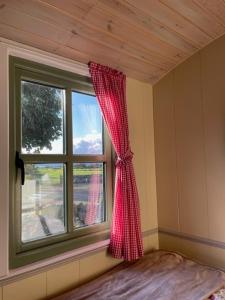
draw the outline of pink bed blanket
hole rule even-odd
[[[219,290],[212,295],[209,299],[212,300],[225,300],[225,288],[223,288]]]
[[[221,288],[225,283],[225,277],[223,272],[198,264],[186,258],[174,253],[158,250],[147,255],[143,258],[133,263],[123,263],[96,279],[65,294],[54,298],[56,300],[79,300],[83,299],[92,300],[169,300],[204,300],[210,297],[213,293]]]

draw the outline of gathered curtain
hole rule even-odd
[[[104,120],[117,156],[115,180],[114,201],[109,249],[113,257],[122,259],[129,261],[135,260],[143,256],[143,246],[141,228],[140,215],[139,200],[134,171],[132,160],[133,154],[131,150],[129,138],[128,121],[126,99],[126,76],[122,73],[105,66],[100,65],[93,62],[89,62],[89,69],[97,99],[99,103]]]
[[[95,224],[99,217],[101,218],[101,207],[100,203],[101,195],[101,178],[100,180],[101,175],[99,174],[95,174],[91,175],[90,185],[88,197],[87,207],[85,219],[85,225],[91,225]]]

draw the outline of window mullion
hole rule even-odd
[[[67,223],[67,228],[68,232],[72,232],[73,230],[73,164],[72,160],[73,152],[73,143],[72,122],[72,91],[70,86],[66,90],[66,125],[67,123],[66,130],[66,147],[67,147],[66,151],[68,160],[67,163],[67,167],[66,182],[66,195],[67,203],[66,201]]]
[[[15,141],[16,150],[20,152],[21,152],[21,126],[22,122],[21,109],[21,83],[20,85],[21,79],[21,70],[19,70],[17,69],[15,73],[15,85],[14,89],[15,96],[13,100],[14,100],[15,109],[14,113],[15,113],[14,117],[16,117],[16,121],[14,124],[14,128],[15,134],[16,132],[14,143]],[[15,156],[15,153],[14,154]]]
[[[20,156],[26,164],[27,163],[63,163],[67,161],[68,159],[69,158],[65,155],[57,155],[35,154],[20,154]]]

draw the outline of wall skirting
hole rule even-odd
[[[208,246],[216,247],[218,248],[225,249],[225,242],[222,242],[197,236],[189,234],[179,232],[174,230],[162,228],[158,228],[158,232],[164,234],[170,235],[175,237],[179,237],[179,238],[188,240],[194,242],[204,244]]]
[[[144,237],[155,234],[158,234],[158,228],[156,227],[157,228],[150,229],[143,232],[142,233],[143,238]]]
[[[159,249],[162,249],[179,253],[186,256],[191,259],[200,263],[225,271],[225,243],[189,234],[177,232],[169,229],[159,228],[158,234],[159,240]]]

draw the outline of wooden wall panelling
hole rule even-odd
[[[205,122],[206,159],[207,180],[209,215],[209,234],[210,238],[220,241],[225,242],[225,220],[224,216],[225,206],[225,116],[225,61],[224,57],[225,47],[225,39],[222,38],[210,45],[206,49],[202,50],[202,61],[203,87]]]
[[[142,230],[149,230],[148,222],[149,224],[149,214],[145,214],[144,211],[148,211],[146,206],[148,205],[147,201],[143,201],[143,199],[146,199],[146,192],[147,186],[145,181],[146,175],[145,161],[139,159],[143,154],[145,150],[144,145],[145,147],[145,136],[143,132],[144,122],[143,114],[144,106],[142,94],[142,87],[138,83],[138,82],[134,80],[128,79],[127,82],[127,99],[128,119],[130,127],[130,139],[132,150],[135,154],[133,159],[138,189],[140,201]],[[136,104],[138,100],[138,107]]]
[[[154,118],[155,140],[156,171],[157,192],[158,212],[158,217],[159,227],[168,228],[176,230],[179,230],[179,219],[178,196],[177,171],[176,153],[175,132],[174,113],[173,76],[172,72],[163,78],[154,88]]]
[[[156,185],[156,179],[155,158],[155,154],[154,131],[153,106],[153,89],[149,84],[143,83],[142,93],[143,101],[143,119],[144,121],[143,128],[145,140],[144,141],[144,147],[145,167],[144,165],[145,172],[145,176],[144,180],[146,187],[146,209],[148,212],[148,228],[158,228],[157,208]]]
[[[177,158],[177,167],[179,187],[179,202],[180,224],[182,232],[204,237],[208,237],[208,216],[207,195],[206,182],[205,159],[204,133],[203,122],[202,96],[201,83],[201,74],[200,53],[193,56],[174,70],[174,95],[176,136]]]

